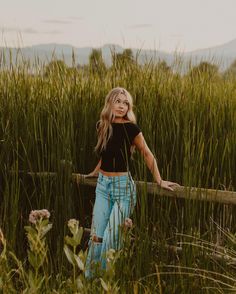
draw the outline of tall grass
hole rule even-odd
[[[49,234],[50,266],[56,271],[66,272],[63,245],[67,220],[72,217],[79,219],[82,226],[89,227],[91,220],[91,211],[94,198],[93,188],[77,187],[71,180],[71,172],[87,173],[93,169],[99,159],[93,150],[96,142],[96,124],[107,93],[112,87],[122,86],[128,89],[134,98],[136,112],[139,124],[148,144],[155,155],[163,178],[176,181],[183,185],[220,189],[236,190],[236,84],[234,79],[224,79],[219,75],[212,76],[207,73],[180,75],[157,65],[151,62],[143,66],[131,63],[97,72],[90,71],[89,67],[79,70],[75,68],[55,68],[45,74],[45,67],[37,61],[32,65],[27,62],[6,67],[3,57],[0,67],[0,179],[1,187],[0,224],[12,249],[24,259],[26,243],[23,228],[27,221],[28,214],[31,209],[46,208],[51,211],[54,228]],[[211,285],[222,291],[223,287],[213,277],[210,283],[206,276],[212,277],[210,272],[214,271],[230,276],[235,274],[234,269],[226,264],[212,261],[191,246],[185,246],[180,256],[176,253],[170,253],[166,248],[167,243],[177,245],[185,240],[184,234],[197,237],[216,244],[220,239],[227,244],[213,221],[233,232],[235,228],[235,208],[229,205],[183,200],[161,198],[156,195],[148,195],[144,189],[138,193],[138,201],[134,215],[134,241],[128,248],[117,267],[117,279],[120,279],[121,289],[127,293],[140,293],[130,288],[143,292],[148,289],[162,293],[187,293]],[[135,154],[133,173],[136,179],[152,180],[139,154]],[[57,178],[30,178],[18,171],[57,171]],[[186,268],[200,269],[196,275],[186,275]],[[205,293],[215,293],[210,287]]]

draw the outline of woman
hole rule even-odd
[[[110,248],[117,249],[121,248],[120,229],[126,218],[128,218],[136,203],[136,190],[134,182],[129,171],[131,155],[135,147],[140,151],[144,158],[146,164],[153,175],[155,182],[163,188],[173,191],[173,187],[179,185],[169,181],[162,180],[155,158],[147,145],[140,129],[137,125],[135,116],[133,112],[133,102],[130,93],[124,88],[117,87],[111,90],[108,94],[105,100],[105,104],[100,116],[100,120],[98,124],[98,140],[95,148],[100,154],[100,160],[95,169],[86,177],[93,177],[98,175],[96,190],[96,198],[93,213],[91,232],[91,237],[89,243],[89,249],[86,264],[85,277],[93,277],[92,265],[101,262],[102,268],[106,268],[106,261],[105,254]]]

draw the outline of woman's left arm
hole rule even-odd
[[[179,184],[173,182],[167,181],[162,180],[157,164],[156,160],[153,154],[150,150],[144,138],[142,133],[139,133],[135,138],[133,142],[133,143],[141,153],[144,158],[145,162],[147,166],[151,172],[154,178],[154,179],[157,183],[157,184],[163,188],[173,191],[174,191],[173,186],[179,186]]]
[[[93,171],[86,175],[85,174],[86,179],[88,177],[98,177],[99,170],[100,170],[101,163],[101,159],[100,159],[97,165]]]

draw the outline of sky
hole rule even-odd
[[[77,47],[100,47],[106,44],[116,44],[125,48],[154,49],[170,52],[177,51],[184,52],[224,44],[236,38],[236,0],[110,0],[0,0],[0,46],[19,47],[50,43],[67,44]]]

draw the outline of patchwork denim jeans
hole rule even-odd
[[[119,176],[105,176],[101,173],[99,173],[96,189],[96,197],[93,211],[91,231],[91,236],[86,263],[85,277],[93,277],[93,267],[97,265],[101,266],[102,270],[106,268],[106,252],[112,248],[116,250],[120,249],[122,245],[122,239],[120,227],[124,222],[127,217],[129,217],[133,210],[136,203],[136,186],[130,174]],[[96,236],[102,238],[102,242],[95,242],[92,238],[92,236]]]

